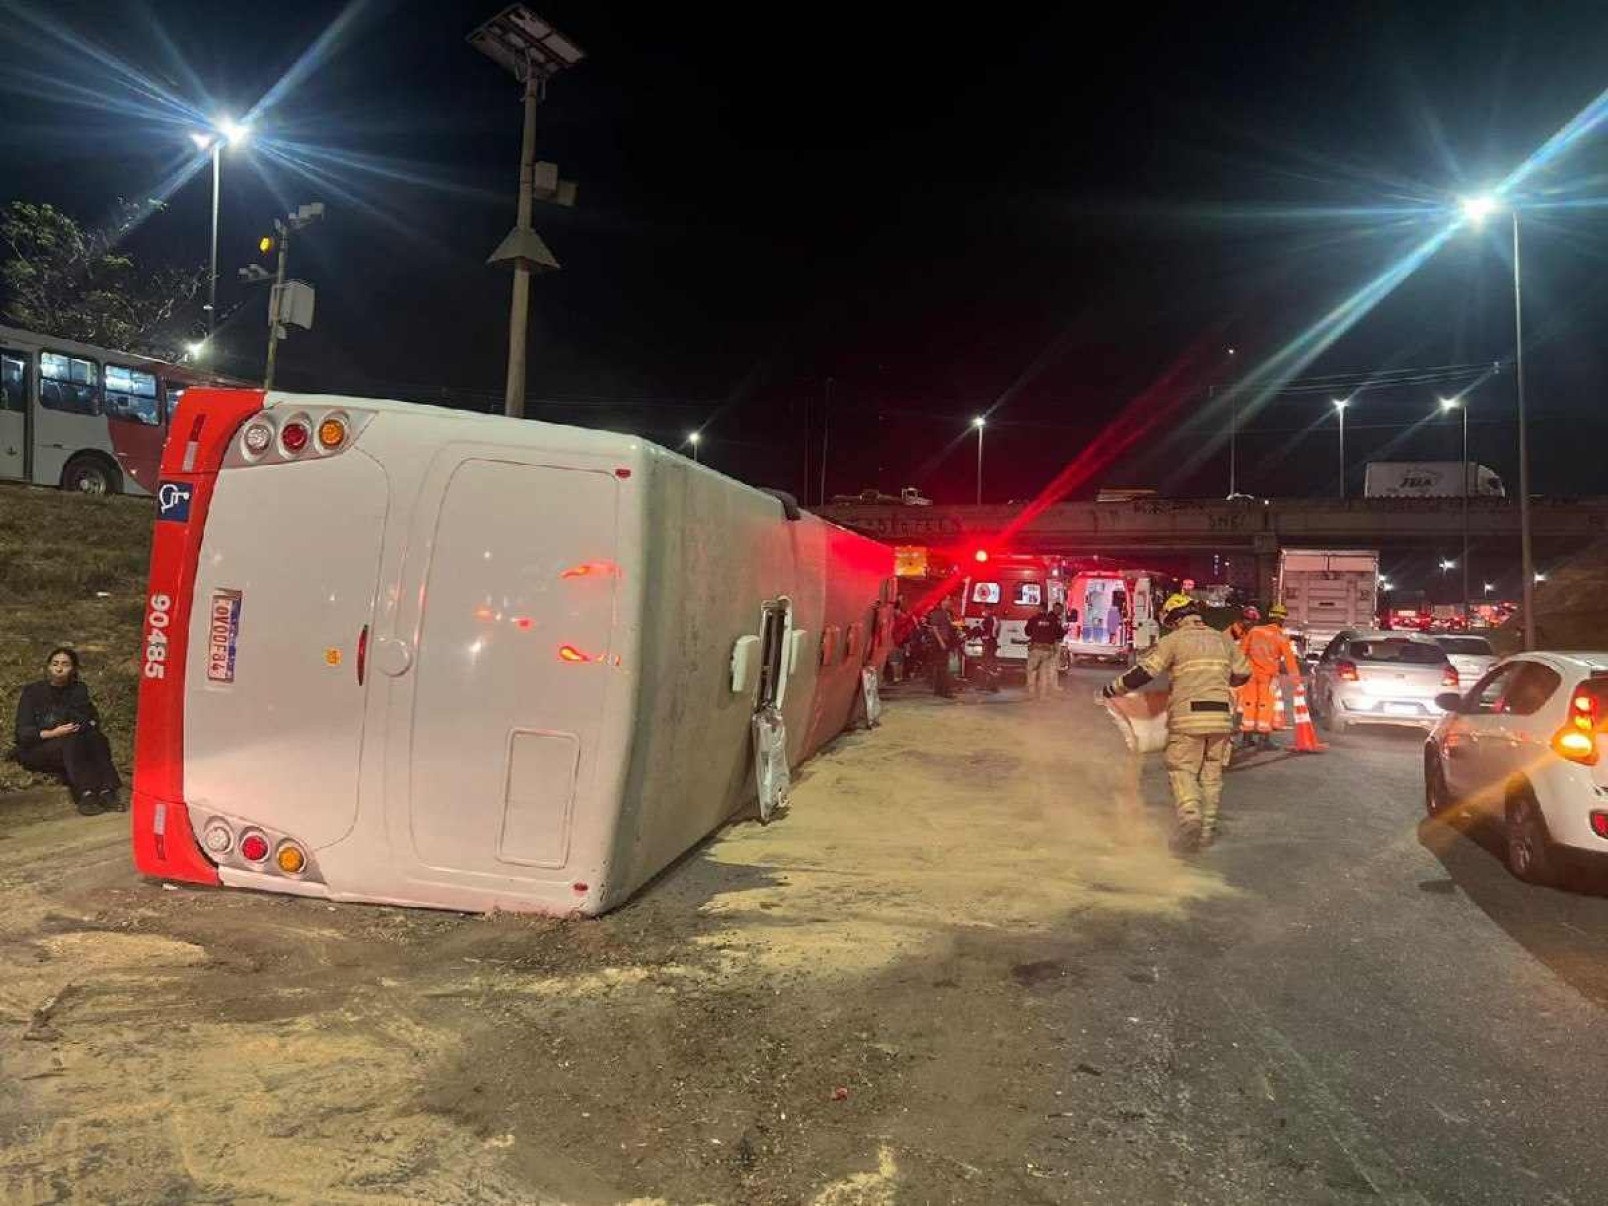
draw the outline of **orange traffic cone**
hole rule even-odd
[[[1300,680],[1296,680],[1293,686],[1293,701],[1296,739],[1292,747],[1293,752],[1321,753],[1326,751],[1327,746],[1318,740],[1308,707],[1303,685]]]

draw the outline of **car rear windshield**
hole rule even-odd
[[[1437,638],[1436,643],[1448,653],[1462,655],[1491,656],[1493,651],[1488,640],[1482,637],[1453,636]]]
[[[1349,646],[1349,655],[1352,660],[1419,666],[1431,666],[1446,662],[1446,654],[1438,645],[1427,642],[1392,639],[1352,641]]]

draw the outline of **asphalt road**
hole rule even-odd
[[[1384,728],[1351,730],[1321,755],[1259,755],[1229,772],[1223,842],[1199,860],[1235,891],[1195,906],[1179,922],[1141,934],[1119,931],[1109,940],[1125,957],[1112,960],[1097,940],[1084,956],[1105,1007],[1082,1026],[1101,1076],[1066,1068],[1063,1089],[1076,1117],[1112,1087],[1107,1067],[1123,1067],[1121,1093],[1146,1134],[1115,1167],[1103,1137],[1074,1132],[1039,1149],[1047,1166],[1074,1166],[1091,1200],[1374,1201],[1473,1203],[1582,1203],[1608,1201],[1608,1156],[1596,1138],[1596,1108],[1608,1079],[1608,1053],[1599,1041],[1608,994],[1608,900],[1597,894],[1531,888],[1512,879],[1479,838],[1423,821],[1419,733]],[[1148,765],[1143,780],[1148,800],[1166,796],[1160,768]],[[1141,949],[1149,975],[1133,975],[1128,966]]]
[[[1014,692],[942,702],[913,689],[898,693],[880,731],[850,735],[802,771],[789,815],[768,827],[739,822],[684,859],[625,908],[598,921],[466,917],[221,891],[166,890],[131,874],[122,818],[77,819],[53,791],[0,800],[0,1202],[711,1202],[886,1206],[896,1203],[1596,1203],[1608,1198],[1597,1107],[1607,1082],[1608,898],[1519,885],[1476,840],[1422,821],[1418,734],[1353,729],[1320,755],[1262,755],[1230,770],[1221,844],[1188,862],[1165,852],[1166,784],[1157,759],[1134,765],[1091,695],[1105,673],[1069,675],[1063,697],[1037,706]]]

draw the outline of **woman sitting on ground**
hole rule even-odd
[[[47,679],[24,686],[18,702],[15,728],[16,758],[27,770],[64,775],[80,813],[87,816],[127,809],[120,795],[121,782],[89,691],[79,676],[79,657],[75,650],[63,647],[52,650],[47,660]]]

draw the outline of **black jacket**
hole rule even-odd
[[[1052,613],[1044,612],[1029,618],[1024,627],[1026,636],[1031,645],[1058,645],[1066,635],[1066,629]]]
[[[15,723],[15,741],[18,748],[27,748],[41,743],[41,731],[54,728],[65,723],[77,723],[84,727],[98,726],[99,714],[92,701],[87,686],[81,681],[76,680],[63,687],[56,687],[45,681],[32,682],[23,688],[18,701]]]

